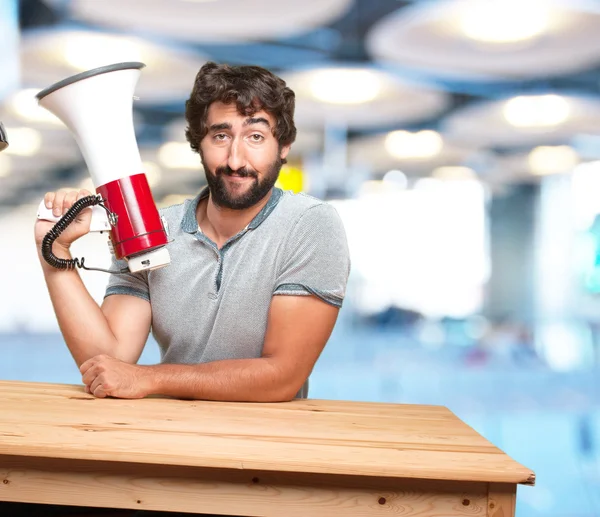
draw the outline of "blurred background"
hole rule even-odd
[[[589,0],[443,0],[437,1],[347,0],[0,0],[0,120],[5,124],[11,146],[0,155],[0,293],[0,379],[80,383],[80,376],[61,338],[37,261],[32,230],[37,206],[45,192],[63,187],[92,187],[80,152],[70,132],[37,105],[33,95],[56,81],[94,67],[122,61],[145,62],[136,93],[134,120],[139,146],[157,203],[162,207],[193,196],[206,184],[200,162],[185,141],[183,111],[197,70],[206,61],[263,65],[283,77],[296,92],[298,139],[278,182],[283,189],[307,192],[336,206],[346,226],[353,264],[347,295],[336,329],[311,378],[311,397],[444,405],[518,461],[537,472],[537,487],[520,487],[517,508],[519,517],[599,517],[600,511],[600,2]],[[91,234],[75,245],[75,256],[85,256],[89,266],[109,265],[106,235]],[[101,302],[107,278],[102,272],[81,274],[94,297]],[[141,361],[154,364],[160,356],[151,338]],[[102,143],[110,153],[111,134]]]

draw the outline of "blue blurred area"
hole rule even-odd
[[[537,473],[536,487],[519,487],[517,510],[519,517],[589,517],[597,515],[600,507],[600,385],[598,367],[562,372],[550,369],[531,349],[523,351],[523,340],[504,339],[506,350],[500,353],[456,330],[461,326],[455,321],[438,323],[438,341],[419,338],[427,335],[412,318],[388,319],[385,325],[357,318],[350,306],[343,309],[337,326],[311,377],[311,398],[444,405],[494,444],[519,462]],[[60,334],[2,334],[0,338],[0,378],[7,379],[80,384],[80,377]],[[150,364],[160,361],[156,343],[150,338],[140,362]]]
[[[17,0],[0,0],[0,47],[2,50],[0,53],[0,68],[1,72],[0,89],[0,104],[5,96],[12,92],[17,88],[20,78],[18,53],[17,51],[19,43],[19,31],[17,9]]]

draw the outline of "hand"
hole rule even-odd
[[[54,216],[58,217],[64,215],[77,200],[93,194],[84,189],[77,190],[63,189],[56,192],[49,192],[45,194],[44,199],[47,208],[51,208]],[[75,240],[88,233],[90,228],[91,216],[92,210],[88,208],[84,210],[76,217],[75,221],[68,226],[55,241],[56,244],[67,250]],[[37,219],[35,225],[35,240],[39,248],[45,236],[55,223],[49,221]]]
[[[86,361],[81,365],[80,370],[87,392],[99,398],[110,397],[133,399],[142,398],[150,394],[151,386],[148,367],[130,364],[106,355],[98,355]]]

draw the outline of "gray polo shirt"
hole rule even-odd
[[[160,210],[169,225],[171,265],[153,271],[133,274],[111,275],[105,295],[126,294],[140,297],[152,303],[152,334],[160,346],[162,363],[194,364],[226,359],[261,357],[272,295],[314,295],[332,305],[340,307],[344,297],[350,266],[346,236],[340,217],[331,205],[304,194],[296,194],[275,188],[268,202],[246,228],[226,242],[221,249],[199,230],[195,214],[198,202],[209,195],[206,188],[196,198]],[[113,261],[113,268],[125,267],[124,262]],[[298,396],[307,397],[306,384]]]

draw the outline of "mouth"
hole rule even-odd
[[[231,171],[233,172],[227,172],[223,173],[224,176],[232,178],[240,178],[244,179],[249,178],[255,178],[255,175],[252,174],[247,172],[235,172]]]
[[[229,181],[235,183],[242,183],[248,181],[253,181],[254,179],[252,176],[248,175],[231,174],[227,174],[223,176]]]

